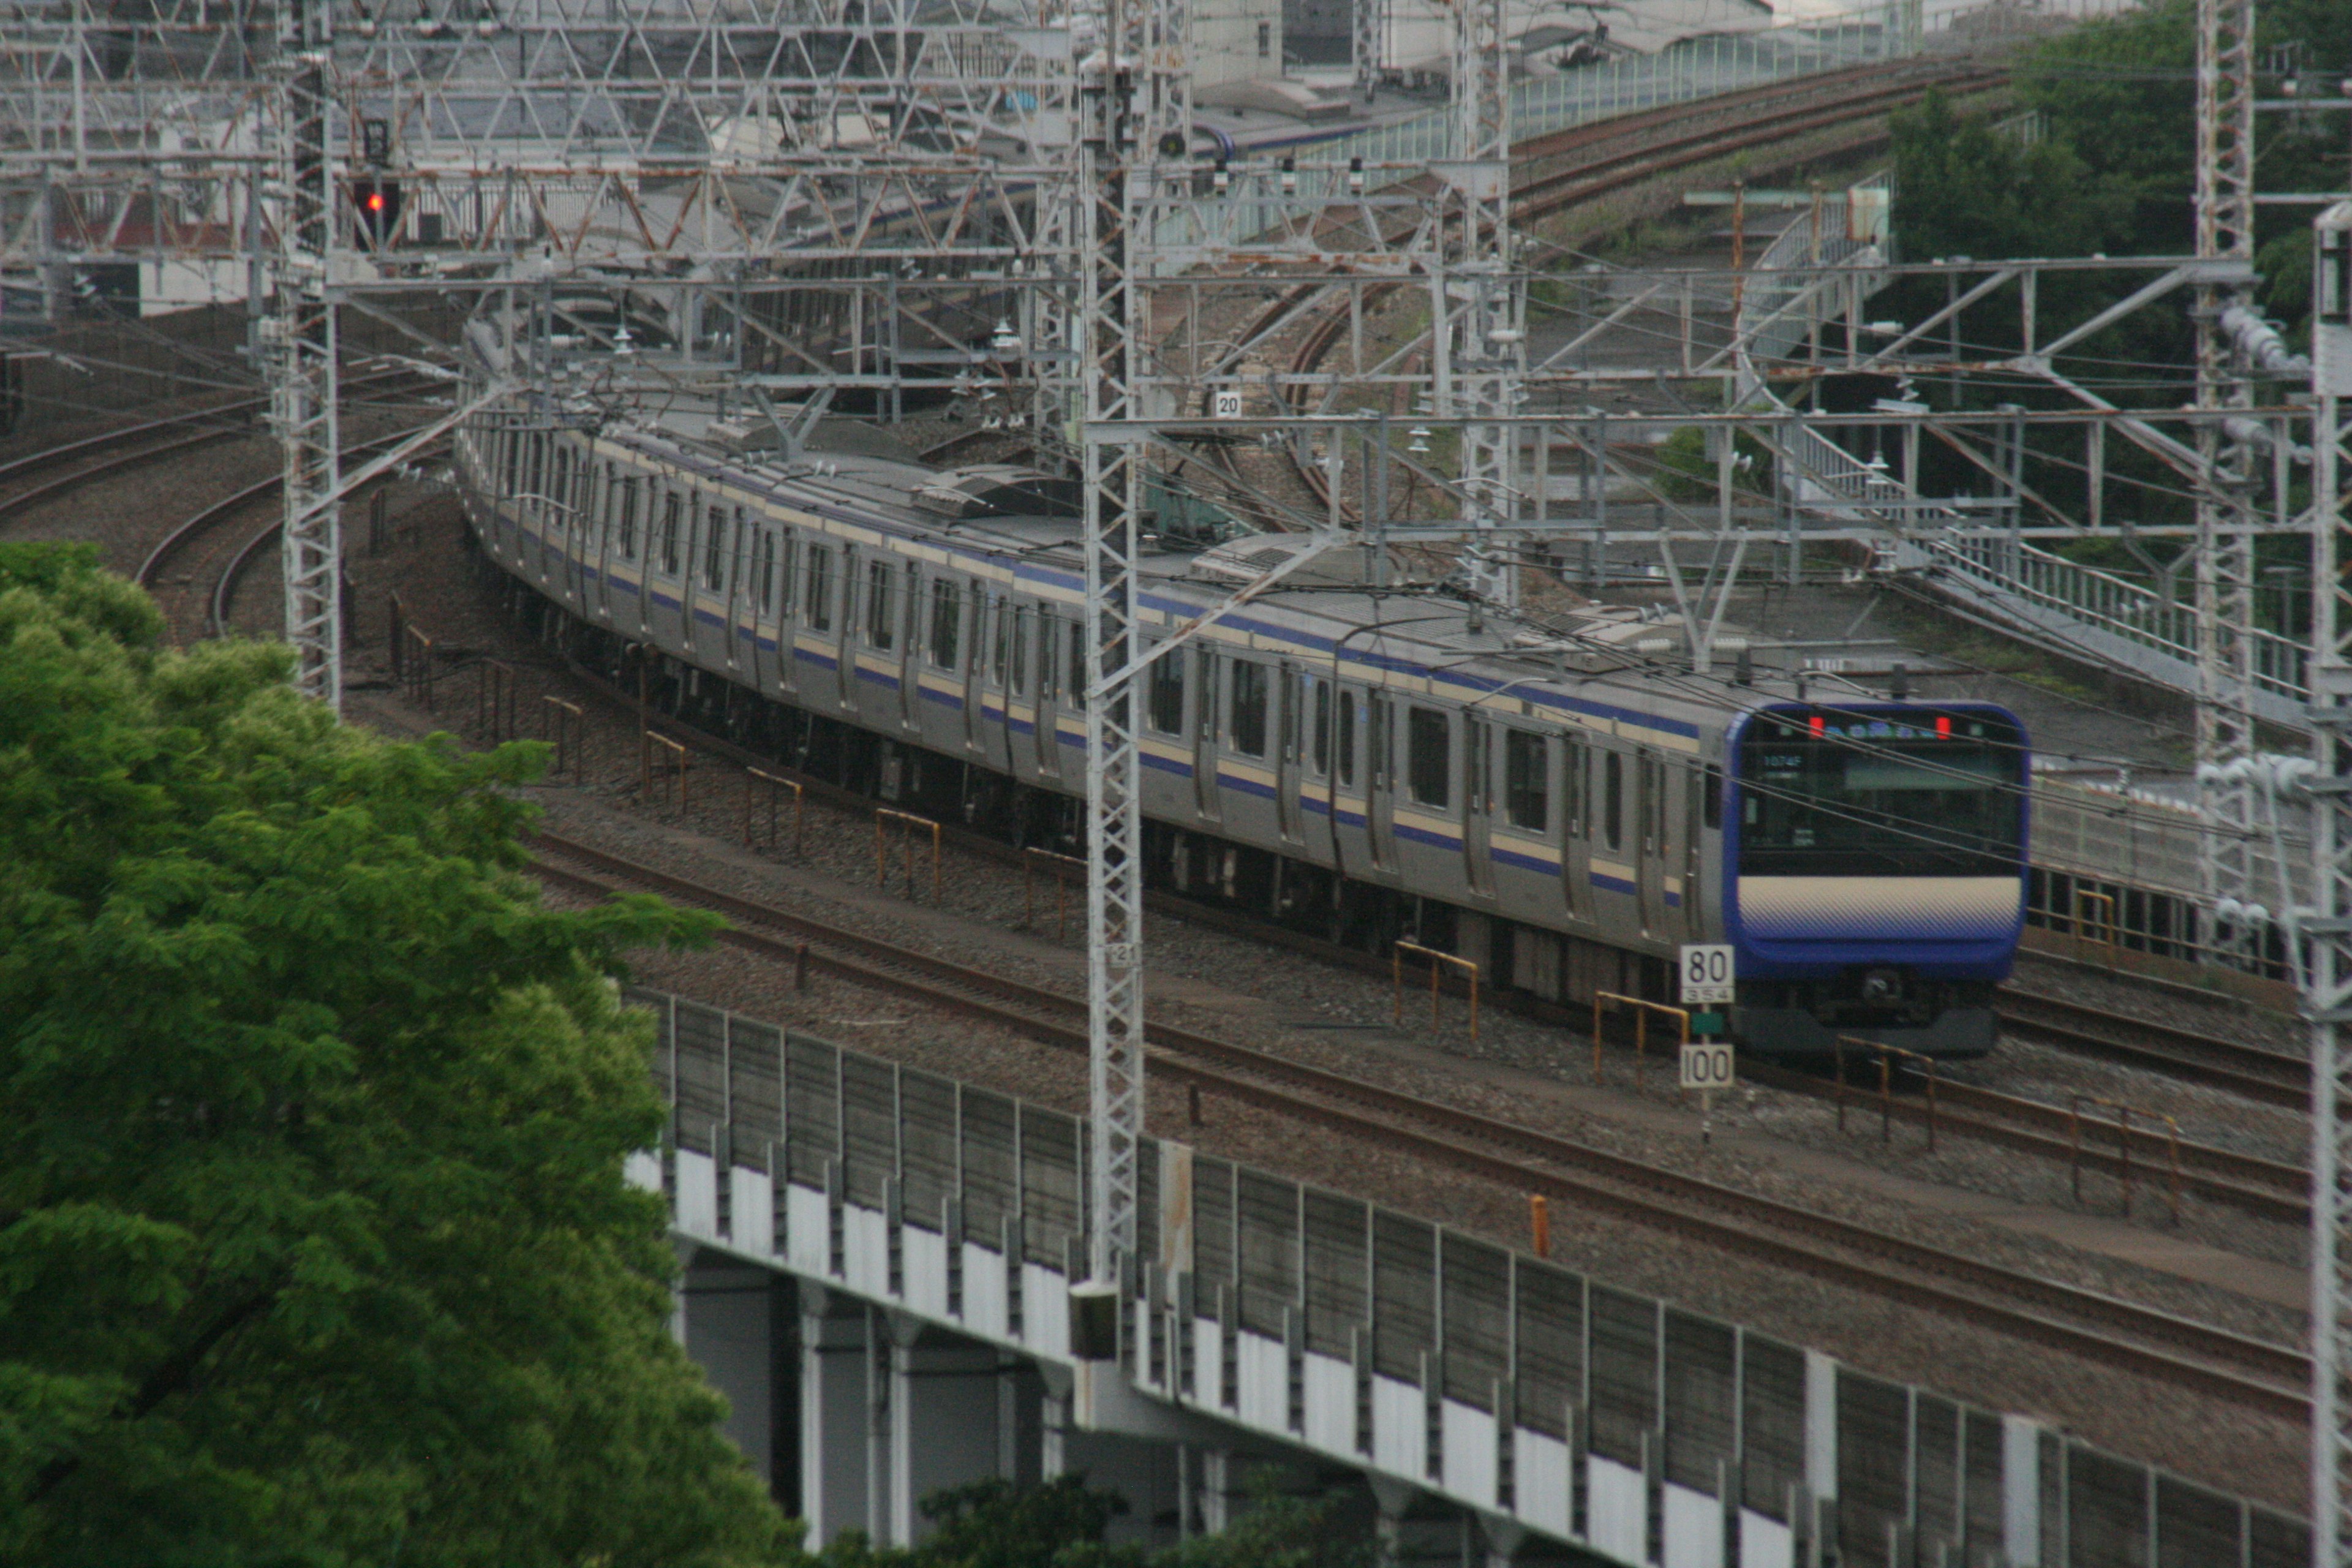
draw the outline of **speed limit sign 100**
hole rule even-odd
[[[1685,944],[1680,948],[1680,1000],[1685,1005],[1729,1004],[1736,1000],[1733,948],[1727,944]]]

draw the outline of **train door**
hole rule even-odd
[[[1588,921],[1593,918],[1593,896],[1591,879],[1591,841],[1595,817],[1591,791],[1594,752],[1581,735],[1571,731],[1562,736],[1562,893],[1565,909],[1572,919]]]
[[[985,736],[982,709],[991,647],[989,617],[990,595],[978,579],[968,584],[963,596],[964,637],[961,639],[962,706],[966,748],[977,752],[982,749]]]
[[[865,564],[855,546],[845,544],[840,550],[841,574],[837,602],[835,650],[836,700],[841,710],[851,710],[856,707],[856,637],[858,630],[859,574]]]
[[[720,633],[724,645],[725,667],[731,671],[744,668],[756,649],[756,634],[747,647],[742,629],[754,626],[751,534],[743,508],[735,507],[725,521],[728,531],[722,571],[724,610]],[[713,528],[721,525],[719,508],[713,508]]]
[[[1190,656],[1195,660],[1191,715],[1194,740],[1193,773],[1197,812],[1203,820],[1213,824],[1221,821],[1221,804],[1217,776],[1221,661],[1213,648],[1196,645]]]
[[[1687,784],[1680,833],[1682,876],[1680,915],[1684,941],[1698,939],[1705,933],[1702,826],[1707,817],[1711,771],[1693,761],[1683,769]]]
[[[928,585],[915,562],[904,564],[898,615],[898,677],[899,715],[903,728],[912,731],[920,729],[920,671],[924,648],[923,595]]]
[[[1386,695],[1374,690],[1367,699],[1365,776],[1367,787],[1366,825],[1370,852],[1376,869],[1393,872],[1397,859],[1393,837],[1394,778],[1393,707]]]
[[[1286,842],[1296,844],[1303,841],[1301,822],[1302,716],[1305,710],[1302,673],[1286,660],[1279,667],[1276,687],[1276,743],[1277,816],[1279,829]]]
[[[1495,891],[1493,863],[1490,852],[1490,827],[1492,805],[1492,728],[1476,711],[1465,711],[1463,732],[1464,762],[1464,848],[1467,885],[1474,895],[1491,899]]]
[[[795,637],[801,562],[797,538],[791,529],[779,526],[774,531],[774,566],[776,574],[775,648],[774,679],[778,689],[784,694],[796,694],[799,684]]]
[[[1666,933],[1664,883],[1668,863],[1664,825],[1665,799],[1662,762],[1646,751],[1635,753],[1632,806],[1635,826],[1633,843],[1637,854],[1636,873],[1641,926],[1643,935],[1662,936]]]
[[[1035,621],[1036,719],[1034,735],[1035,745],[1035,764],[1041,774],[1057,778],[1060,771],[1059,721],[1058,691],[1062,675],[1060,659],[1062,623],[1056,616],[1041,606]]]

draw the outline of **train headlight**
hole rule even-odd
[[[1877,968],[1866,972],[1861,982],[1861,994],[1864,1001],[1874,1004],[1886,1004],[1900,1000],[1903,994],[1903,983],[1900,972],[1890,968]]]

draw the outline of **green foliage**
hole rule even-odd
[[[921,1505],[936,1527],[928,1540],[910,1549],[877,1549],[857,1532],[847,1532],[805,1563],[807,1568],[1367,1568],[1370,1555],[1363,1534],[1340,1528],[1328,1501],[1283,1495],[1270,1472],[1251,1478],[1251,1505],[1229,1529],[1157,1553],[1106,1541],[1108,1525],[1127,1509],[1117,1495],[1087,1487],[1083,1476],[1068,1476],[1024,1489],[991,1479],[934,1494]]]
[[[1718,499],[1717,460],[1707,453],[1705,428],[1698,426],[1678,427],[1654,450],[1657,471],[1652,479],[1658,491],[1672,500],[1714,503]],[[1772,490],[1772,457],[1769,449],[1758,438],[1742,430],[1735,437],[1734,456],[1746,461],[1735,468],[1732,488],[1737,494],[1769,495]]]
[[[392,744],[349,729],[290,691],[287,649],[243,643],[164,652],[154,606],[81,551],[0,546],[0,1561],[59,1564],[697,1564],[774,1560],[782,1526],[717,1426],[723,1408],[665,1331],[674,1264],[657,1200],[623,1184],[622,1160],[657,1135],[644,1029],[619,1007],[611,976],[625,949],[698,938],[707,924],[644,899],[583,914],[546,910],[520,869],[529,811],[511,793],[539,767],[534,746],[469,756],[445,743]]]
[[[1912,259],[1961,256],[1979,258],[2083,255],[2102,247],[2127,226],[2129,203],[2100,183],[2066,142],[2053,138],[2027,147],[1980,119],[1961,120],[1940,92],[1931,91],[1916,110],[1899,112],[1890,119],[1898,202],[1894,212],[1902,253]]]

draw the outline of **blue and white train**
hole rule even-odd
[[[1889,700],[1817,677],[1811,700],[1785,676],[1694,675],[1675,626],[1612,606],[1534,619],[1479,608],[1357,551],[1330,552],[1153,666],[1142,695],[1148,853],[1156,885],[1380,952],[1405,936],[1470,957],[1496,982],[1573,1004],[1604,991],[1671,1001],[1679,944],[1727,942],[1737,952],[1736,1038],[1770,1056],[1816,1056],[1850,1035],[1945,1058],[1981,1056],[1994,1045],[1993,988],[2008,974],[2024,915],[2027,749],[2018,720],[1993,705]],[[574,656],[614,671],[649,668],[659,701],[782,759],[899,804],[1068,849],[1083,786],[1078,497],[1070,483],[1002,466],[939,470],[875,447],[785,458],[745,429],[678,402],[652,416],[570,431],[511,407],[462,430],[459,464],[474,539]],[[1145,561],[1146,635],[1194,617],[1296,545],[1283,535],[1190,547],[1168,537]]]

